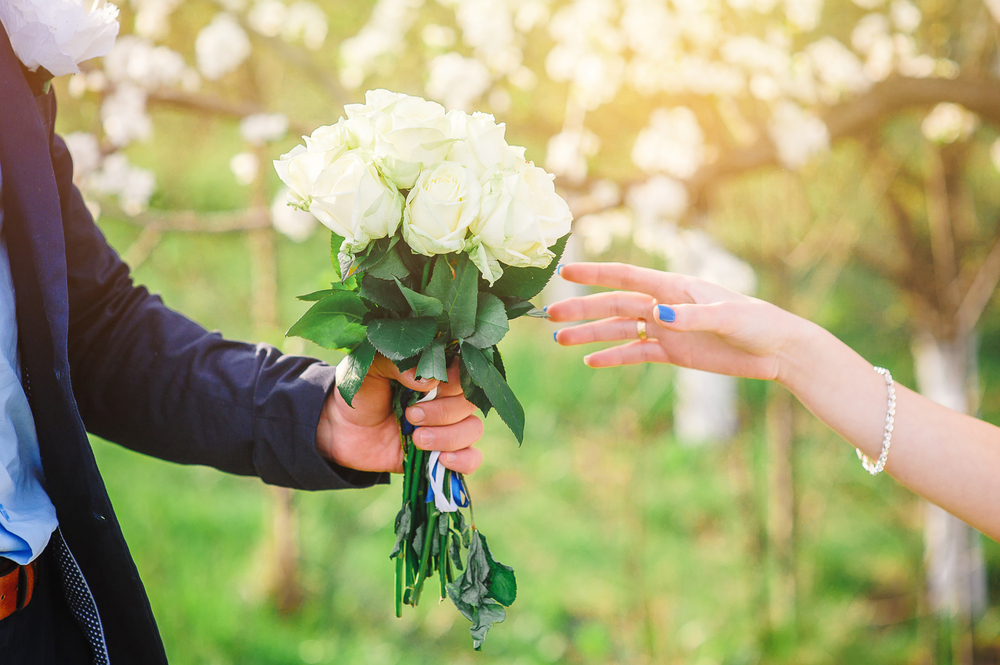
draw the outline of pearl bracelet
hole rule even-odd
[[[865,470],[873,476],[883,471],[888,456],[894,424],[895,406],[895,393],[894,382],[889,370],[881,367],[875,367],[874,371],[883,376],[886,382],[888,398],[887,405],[887,412],[881,452],[877,462],[873,463],[871,459],[856,448],[857,454]]]

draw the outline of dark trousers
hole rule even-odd
[[[30,603],[21,610],[0,621],[0,665],[90,665],[92,661],[92,652],[77,622],[71,613],[65,599],[56,559],[47,552],[42,554],[38,580]]]

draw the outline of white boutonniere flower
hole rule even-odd
[[[36,72],[40,67],[57,76],[79,72],[79,63],[91,58],[104,56],[111,51],[119,29],[117,7],[102,0],[95,0],[89,11],[81,0],[4,0],[0,5],[0,21],[6,30],[16,55],[29,71]]]

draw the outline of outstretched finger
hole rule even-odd
[[[656,300],[648,294],[626,291],[616,291],[595,294],[581,297],[570,298],[549,305],[545,310],[552,321],[557,322],[602,319],[613,317],[643,318],[648,316],[649,309]]]
[[[634,318],[609,318],[562,329],[554,333],[554,340],[562,346],[572,346],[598,342],[608,342],[634,340],[638,338],[638,320]]]
[[[665,299],[681,302],[689,300],[685,297],[684,283],[688,279],[684,276],[622,263],[572,263],[561,266],[558,274],[565,280],[581,284],[639,292]]]
[[[637,340],[626,344],[613,347],[590,354],[584,358],[585,364],[593,368],[605,368],[653,362],[658,363],[669,363],[668,357],[661,344],[653,340]]]

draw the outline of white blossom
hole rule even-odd
[[[449,49],[455,44],[456,38],[455,31],[449,27],[436,24],[427,24],[421,31],[421,38],[424,44],[430,48],[435,49]]]
[[[921,125],[921,131],[928,140],[938,143],[952,143],[967,139],[978,128],[979,120],[977,116],[960,105],[952,103],[939,103],[934,108],[925,118]]]
[[[117,152],[105,157],[99,170],[92,173],[86,181],[86,188],[98,194],[117,196],[123,210],[130,215],[139,214],[147,208],[150,199],[155,190],[155,176],[151,171],[132,165],[123,153]]]
[[[515,44],[515,33],[512,16],[505,0],[460,0],[456,8],[455,17],[462,34],[462,41],[474,50],[476,56],[488,65],[491,70],[500,74],[509,73],[521,65],[522,57],[520,50]]]
[[[367,23],[357,35],[342,42],[339,51],[341,62],[341,81],[346,87],[354,89],[360,86],[368,75],[375,70],[379,61],[383,58],[401,53],[405,47],[405,37],[416,18],[416,11],[410,0],[378,0]]]
[[[155,40],[163,39],[169,33],[169,18],[179,5],[181,0],[131,0],[131,4],[135,12],[134,23],[134,32],[140,36]]]
[[[3,0],[0,4],[0,20],[7,32],[14,52],[28,70],[34,72],[41,66],[55,77],[79,72],[79,62],[107,54],[112,48],[119,29],[117,7],[102,0],[96,0],[88,11],[81,0]]]
[[[687,107],[678,107],[669,110],[661,108],[653,111],[650,118],[650,125],[639,133],[632,151],[632,161],[641,169],[649,173],[662,172],[684,179],[692,176],[704,162],[705,152],[703,135],[695,114]]]
[[[150,90],[179,84],[188,68],[182,56],[168,47],[154,44],[145,38],[127,35],[120,38],[111,52],[104,59],[104,71],[111,81],[120,83],[126,81]]]
[[[1000,0],[985,0],[985,3],[990,13],[996,22],[1000,23]]]
[[[689,203],[689,197],[687,189],[680,181],[665,175],[655,175],[642,184],[634,186],[629,190],[626,199],[626,203],[634,212],[640,224],[656,223],[662,220],[678,220],[686,213]]]
[[[893,23],[897,30],[906,33],[913,33],[919,26],[922,19],[921,11],[913,4],[908,0],[892,0],[890,7],[890,13]]]
[[[868,90],[871,86],[871,81],[866,74],[863,65],[856,55],[834,37],[824,37],[808,46],[805,50],[811,61],[818,80],[821,85],[821,95],[826,103],[834,103],[847,94],[856,94]]]
[[[585,251],[592,255],[600,255],[610,249],[615,239],[629,238],[632,233],[632,219],[627,211],[620,209],[615,209],[581,216],[573,225],[574,235],[582,241]]]
[[[492,83],[490,72],[482,62],[473,58],[466,58],[455,51],[434,57],[428,65],[429,73],[425,91],[429,97],[440,101],[447,109],[471,110],[472,104],[483,95]]]
[[[821,17],[823,8],[823,0],[785,0],[785,13],[790,23],[800,30],[806,32],[814,30],[817,26]]]
[[[781,102],[775,107],[768,125],[768,132],[777,150],[780,162],[788,169],[798,169],[805,165],[815,154],[827,151],[830,145],[829,131],[822,119],[805,111],[796,104],[789,102]]]
[[[320,49],[325,42],[328,32],[328,20],[324,10],[312,2],[300,1],[292,4],[289,8],[287,19],[282,34],[286,41],[293,42],[301,38],[302,42],[307,49],[315,51]]]
[[[232,15],[224,12],[216,15],[210,23],[200,31],[195,40],[195,50],[198,68],[203,76],[210,80],[216,80],[240,66],[251,54],[251,44],[247,34]]]
[[[87,132],[74,132],[66,135],[64,139],[73,161],[74,183],[79,185],[93,172],[100,166],[102,157],[98,140],[94,134]]]
[[[318,225],[318,220],[310,213],[288,205],[289,188],[283,187],[277,194],[273,200],[270,210],[272,224],[275,229],[296,242],[303,242],[310,237]]]
[[[877,42],[890,34],[890,26],[888,18],[882,13],[869,13],[857,22],[851,34],[851,44],[856,51],[862,54],[868,54],[875,46]]]
[[[545,166],[547,170],[572,182],[582,182],[586,177],[588,170],[587,159],[597,154],[600,145],[598,136],[585,128],[580,130],[564,130],[549,139],[546,155]]]
[[[287,134],[289,126],[289,119],[284,113],[260,113],[244,117],[240,123],[240,132],[243,139],[253,145],[261,145],[268,142],[279,140]]]
[[[230,168],[237,182],[242,185],[247,186],[251,185],[256,179],[259,171],[260,163],[259,159],[255,153],[246,151],[238,153],[232,157],[229,163]]]
[[[247,14],[247,24],[255,31],[267,37],[278,37],[282,32],[288,17],[288,7],[280,0],[258,0]]]
[[[519,32],[528,33],[536,27],[545,24],[549,21],[550,15],[549,9],[546,3],[535,0],[529,0],[520,4],[515,14],[514,21],[514,26]]]
[[[152,133],[152,123],[146,111],[147,94],[144,90],[130,83],[123,83],[118,86],[113,93],[104,99],[101,108],[102,125],[106,136],[114,146],[123,147],[136,140],[146,140]]]

